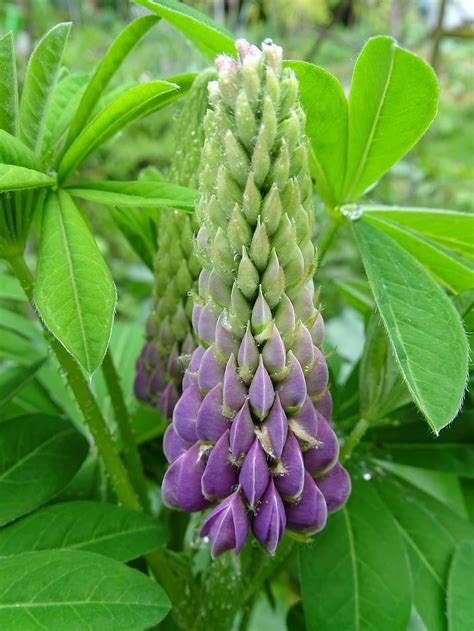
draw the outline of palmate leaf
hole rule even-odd
[[[414,605],[426,628],[432,631],[445,631],[447,626],[446,622],[446,594],[449,566],[457,543],[465,539],[474,540],[474,525],[461,518],[443,504],[411,486],[388,477],[377,478],[373,479],[378,493],[391,512],[404,539],[409,556],[413,585]]]
[[[40,160],[31,149],[18,138],[5,131],[0,129],[0,164],[24,167],[30,169],[42,171],[42,165]]]
[[[472,213],[441,209],[380,206],[369,206],[361,205],[360,210],[369,217],[391,222],[401,225],[414,232],[427,237],[432,241],[439,243],[444,247],[459,253],[470,261],[474,261],[474,242],[472,238],[474,227],[474,217]]]
[[[27,68],[20,103],[20,131],[22,140],[36,152],[41,146],[47,113],[52,94],[59,75],[63,53],[70,31],[71,23],[61,23],[52,28],[39,42],[30,57]]]
[[[58,179],[62,181],[93,151],[121,129],[132,122],[153,112],[179,98],[182,94],[177,85],[162,81],[152,81],[130,89],[116,98],[112,103],[104,108],[84,129],[81,133],[72,143],[60,161],[58,172]]]
[[[352,494],[347,506],[331,516],[325,529],[316,536],[311,546],[301,546],[299,557],[303,604],[308,631],[361,631],[367,629],[382,629],[386,631],[406,631],[411,605],[411,590],[409,569],[400,532],[392,516],[378,495],[373,483],[359,479],[354,481]]]
[[[347,102],[342,87],[336,78],[324,69],[309,63],[300,61],[289,61],[284,64],[293,69],[299,81],[300,99],[306,115],[306,130],[311,146],[310,163],[317,182],[317,188],[319,193],[330,208],[335,207],[342,199],[344,179],[347,156],[347,141],[348,111]]]
[[[19,131],[18,122],[19,117],[18,94],[16,65],[13,34],[10,31],[0,38],[0,66],[1,70],[0,79],[0,128],[17,137]]]
[[[221,25],[196,9],[175,0],[135,0],[135,2],[166,20],[174,26],[181,32],[205,55],[212,59],[220,53],[226,53],[232,56],[236,55],[233,35]]]
[[[474,575],[474,540],[460,542],[457,547],[454,554],[449,573],[448,586],[448,613],[449,631],[466,631],[472,623],[474,619],[474,600],[466,587],[472,583]]]
[[[30,512],[53,497],[69,483],[86,457],[88,449],[87,441],[70,422],[62,418],[40,414],[32,414],[11,419],[0,424],[0,495],[2,499],[0,503],[0,524],[2,525]]]
[[[32,380],[37,372],[45,362],[45,358],[25,367],[21,366],[15,366],[8,369],[4,369],[0,374],[0,410],[27,384]]]
[[[454,293],[459,293],[474,287],[474,270],[466,261],[462,261],[459,257],[454,257],[440,246],[413,232],[400,224],[375,217],[366,214],[365,218],[376,227],[392,237],[430,271],[437,280],[449,290]],[[474,221],[472,225],[474,231]]]
[[[350,201],[358,197],[372,185],[420,139],[436,115],[438,96],[438,84],[433,70],[419,57],[397,46],[396,41],[389,37],[381,36],[369,39],[356,62],[353,75],[349,103],[348,149],[343,199]]]
[[[36,631],[40,629],[67,629],[71,631],[115,629],[113,631],[141,631],[152,627],[160,622],[170,610],[169,601],[161,587],[141,572],[130,568],[112,559],[89,552],[66,550],[51,550],[24,554],[0,560],[0,628],[27,631]]]
[[[60,190],[47,196],[43,212],[40,249],[38,259],[34,298],[41,317],[47,327],[90,374],[100,365],[109,343],[116,301],[116,292],[112,277],[82,214],[66,191]]]
[[[50,505],[0,530],[0,557],[44,550],[59,549],[82,550],[97,553],[121,561],[126,562],[150,552],[166,543],[166,531],[163,525],[147,515],[108,503],[88,501],[77,501]]]
[[[375,306],[369,286],[367,282],[359,279],[335,279],[334,284],[348,303],[365,316],[370,315],[373,311]]]
[[[70,126],[68,134],[63,147],[63,153],[66,151],[90,119],[96,105],[113,77],[119,69],[125,59],[134,47],[140,40],[159,19],[154,16],[147,15],[133,21],[123,29],[114,41],[101,61],[90,81],[82,97]]]
[[[351,223],[378,309],[406,383],[413,399],[424,415],[433,431],[437,433],[453,420],[460,408],[466,383],[468,355],[468,346],[459,315],[451,302],[427,271],[407,252],[391,238],[363,219]]]
[[[191,212],[199,196],[197,191],[163,181],[155,181],[138,180],[140,181],[118,182],[111,181],[91,182],[74,185],[67,189],[70,194],[76,197],[112,206],[136,208],[175,208]]]

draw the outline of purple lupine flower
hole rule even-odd
[[[183,380],[183,393],[175,408],[172,427],[165,435],[165,452],[171,463],[162,486],[165,504],[189,511],[213,504],[200,533],[211,539],[213,556],[232,548],[238,553],[250,532],[273,553],[287,528],[315,534],[325,526],[328,512],[342,507],[350,492],[350,478],[338,462],[339,444],[329,421],[332,411],[326,360],[321,350],[325,326],[317,306],[313,280],[316,258],[312,241],[312,190],[304,132],[305,116],[297,100],[298,86],[294,72],[282,68],[280,47],[265,41],[261,50],[240,39],[237,43],[239,62],[224,56],[216,58],[217,80],[209,83],[210,108],[203,120],[206,134],[201,164],[200,201],[195,213],[200,227],[195,239],[196,254],[203,265],[193,315],[193,326],[198,342]]]

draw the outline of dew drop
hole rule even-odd
[[[362,207],[357,204],[345,204],[339,207],[340,213],[352,221],[356,221],[363,215],[363,211]]]

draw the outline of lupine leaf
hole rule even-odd
[[[0,424],[0,495],[2,499],[0,506],[0,524],[4,524],[33,510],[54,496],[67,485],[79,469],[87,454],[88,444],[86,440],[70,422],[61,418],[42,414],[32,414],[11,419]]]
[[[34,150],[37,151],[41,145],[45,127],[46,118],[52,94],[60,72],[62,56],[70,31],[71,23],[60,23],[51,29],[39,42],[31,55],[27,68],[20,103],[20,131],[22,140]]]
[[[136,0],[137,3],[165,19],[185,35],[202,53],[211,58],[221,53],[226,53],[235,57],[236,52],[232,34],[227,29],[196,9],[175,0]]]
[[[11,556],[27,552],[54,549],[72,549],[93,552],[121,561],[126,562],[143,555],[163,545],[167,541],[164,526],[147,515],[108,503],[87,501],[77,501],[51,505],[39,510],[4,529],[0,530],[0,556]]]
[[[182,93],[178,91],[177,86],[163,81],[152,81],[127,90],[122,94],[96,116],[74,140],[62,158],[58,171],[58,176],[61,181],[72,171],[93,151],[121,129],[136,119],[143,117],[161,108],[180,97]]]
[[[0,409],[6,405],[18,392],[25,385],[33,378],[39,369],[44,363],[45,359],[42,359],[26,367],[19,366],[15,366],[8,369],[4,369],[0,374]]]
[[[400,533],[392,516],[379,497],[372,482],[357,480],[353,482],[352,495],[347,506],[329,518],[326,528],[316,536],[311,546],[300,547],[299,556],[303,603],[308,631],[361,631],[367,629],[383,629],[387,631],[406,631],[411,606],[409,569]]]
[[[421,58],[399,47],[391,37],[380,36],[369,39],[355,64],[349,101],[348,157],[345,177],[344,198],[349,201],[357,198],[372,185],[396,162],[413,147],[429,126],[437,112],[438,86],[434,72]]]
[[[158,21],[156,17],[147,15],[133,21],[122,30],[111,45],[88,84],[75,113],[63,148],[65,152],[90,119],[96,105],[111,80],[133,48],[154,24]]]
[[[0,128],[13,135],[18,136],[18,120],[19,116],[18,107],[18,92],[15,55],[13,35],[10,31],[0,38],[0,67],[2,71],[0,75]]]
[[[474,217],[472,213],[441,209],[376,206],[367,206],[361,205],[361,209],[365,215],[401,224],[407,228],[425,236],[449,249],[456,251],[470,260],[474,260],[474,242],[472,238],[474,227]]]
[[[374,303],[370,289],[367,282],[357,279],[343,279],[339,280],[335,279],[334,283],[347,302],[361,313],[365,315],[372,313],[374,309]]]
[[[19,166],[15,166],[6,164],[0,164],[0,191],[7,191],[28,189],[52,186],[56,182],[55,178],[35,170]]]
[[[474,618],[474,601],[468,587],[473,582],[474,576],[474,540],[472,541],[464,541],[458,544],[454,554],[449,573],[448,586],[448,600],[447,598],[449,631],[466,631],[473,624]]]
[[[27,146],[18,138],[5,131],[0,129],[0,164],[18,166],[41,171],[42,167],[41,162],[31,149]]]
[[[425,416],[432,429],[437,433],[453,420],[459,410],[465,389],[468,357],[468,346],[459,315],[451,302],[427,271],[407,252],[391,238],[361,218],[352,224],[372,291],[398,362],[413,399]]]
[[[3,323],[0,323],[0,358],[13,360],[20,365],[29,365],[34,362],[40,360],[44,355],[44,350],[33,345],[31,340],[23,335],[7,327],[3,327]]]
[[[459,293],[474,286],[474,270],[467,263],[455,258],[434,243],[413,232],[402,225],[365,214],[366,220],[393,238],[430,271],[437,280],[453,293]]]
[[[45,203],[42,222],[40,251],[38,256],[35,290],[35,301],[43,322],[90,374],[100,365],[109,342],[116,300],[116,291],[110,272],[80,211],[66,191],[60,190],[49,195]]]
[[[77,107],[86,86],[89,75],[85,73],[70,74],[60,81],[55,87],[52,94],[50,104],[46,116],[43,136],[39,148],[39,154],[42,156],[52,156],[55,149],[56,145],[65,132]]]
[[[166,182],[160,181],[155,182],[140,180],[141,181],[119,182],[109,181],[91,182],[75,185],[67,189],[72,196],[112,206],[137,208],[135,207],[150,208],[170,207],[188,211],[192,211],[198,196],[197,191]]]
[[[31,631],[42,629],[58,629],[100,631],[106,629],[117,631],[139,631],[153,627],[166,615],[170,607],[166,595],[160,586],[145,575],[112,559],[89,552],[68,550],[47,550],[0,559],[0,627],[4,629]]]
[[[311,161],[317,184],[317,188],[327,205],[333,207],[342,201],[342,197],[347,155],[347,137],[348,115],[347,102],[342,87],[336,78],[325,70],[312,64],[300,61],[290,61],[284,63],[294,70],[299,81],[301,103],[306,114],[306,132],[311,144]]]
[[[16,277],[10,275],[4,274],[0,274],[0,298],[5,299],[17,301],[25,301],[25,294],[19,282]]]
[[[474,525],[464,520],[441,503],[411,486],[386,478],[375,480],[378,492],[390,510],[400,529],[408,550],[413,580],[414,603],[423,622],[430,631],[446,631],[446,592],[449,566],[455,547],[459,541],[466,539],[474,539]]]

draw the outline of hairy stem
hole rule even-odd
[[[129,473],[132,482],[139,496],[142,505],[148,513],[150,509],[150,505],[147,490],[146,481],[141,458],[132,428],[127,406],[124,397],[123,390],[120,384],[120,378],[117,371],[109,348],[104,358],[102,365],[102,369],[108,391],[110,395],[112,407],[123,447],[123,457]]]
[[[343,463],[350,458],[351,454],[358,444],[368,429],[370,425],[369,421],[365,419],[361,418],[355,426],[352,431],[347,438],[341,450],[340,455],[340,462]]]
[[[141,510],[141,504],[130,481],[127,471],[116,449],[110,432],[100,409],[79,366],[57,339],[44,327],[44,333],[47,340],[57,358],[84,418],[92,434],[99,453],[117,497],[124,506],[139,511]],[[14,272],[21,284],[29,301],[34,308],[33,290],[34,280],[30,270],[22,256],[16,256],[8,259]]]

